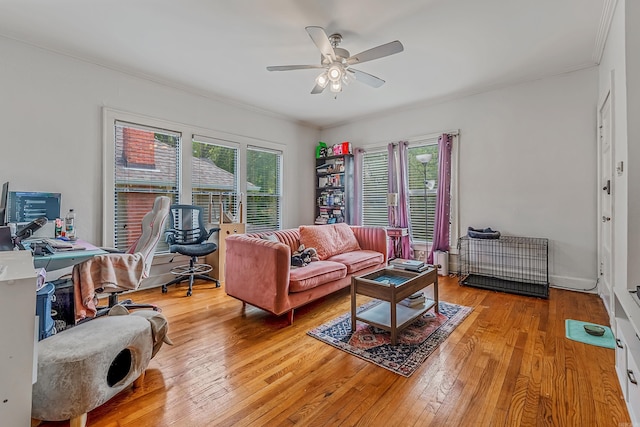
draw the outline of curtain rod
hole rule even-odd
[[[436,139],[443,134],[448,134],[452,136],[459,136],[460,130],[452,130],[448,131],[442,131],[430,134],[420,135],[422,136],[416,136],[409,138],[399,138],[391,143],[396,143],[400,141],[414,142],[426,140],[431,139]],[[369,144],[359,148],[363,150],[380,151],[385,150],[390,142],[386,141],[387,142],[380,142]]]
[[[453,136],[458,136],[459,134],[459,130],[450,130],[448,131],[444,131],[428,134],[417,136],[412,137],[407,139],[408,142],[414,142],[429,139],[435,139],[442,135],[443,134],[447,134]]]

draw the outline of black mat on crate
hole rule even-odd
[[[497,278],[473,274],[470,274],[459,282],[463,285],[516,294],[535,297],[548,298],[548,284],[539,284],[525,283]]]

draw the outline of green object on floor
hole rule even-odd
[[[615,338],[610,328],[606,326],[576,320],[566,319],[565,326],[566,324],[566,337],[572,340],[592,345],[614,349],[615,347]],[[584,328],[584,325],[592,325],[599,326],[605,329],[603,336],[594,336],[587,333]]]

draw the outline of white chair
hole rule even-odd
[[[112,253],[97,256],[74,266],[73,273],[76,313],[76,320],[86,317],[92,317],[106,314],[110,308],[117,304],[122,305],[129,309],[140,308],[158,309],[155,305],[147,304],[135,304],[130,300],[118,302],[118,294],[126,291],[138,289],[142,280],[148,277],[157,245],[164,234],[166,222],[170,211],[171,201],[169,197],[160,196],[155,199],[152,210],[143,217],[142,224],[142,233],[139,239],[124,253]],[[96,293],[109,293],[108,307],[102,308],[95,307]]]

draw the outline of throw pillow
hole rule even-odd
[[[337,224],[310,226],[299,226],[300,236],[300,243],[307,248],[316,248],[319,260],[324,260],[334,255],[361,249],[352,230],[348,224],[342,223]]]

